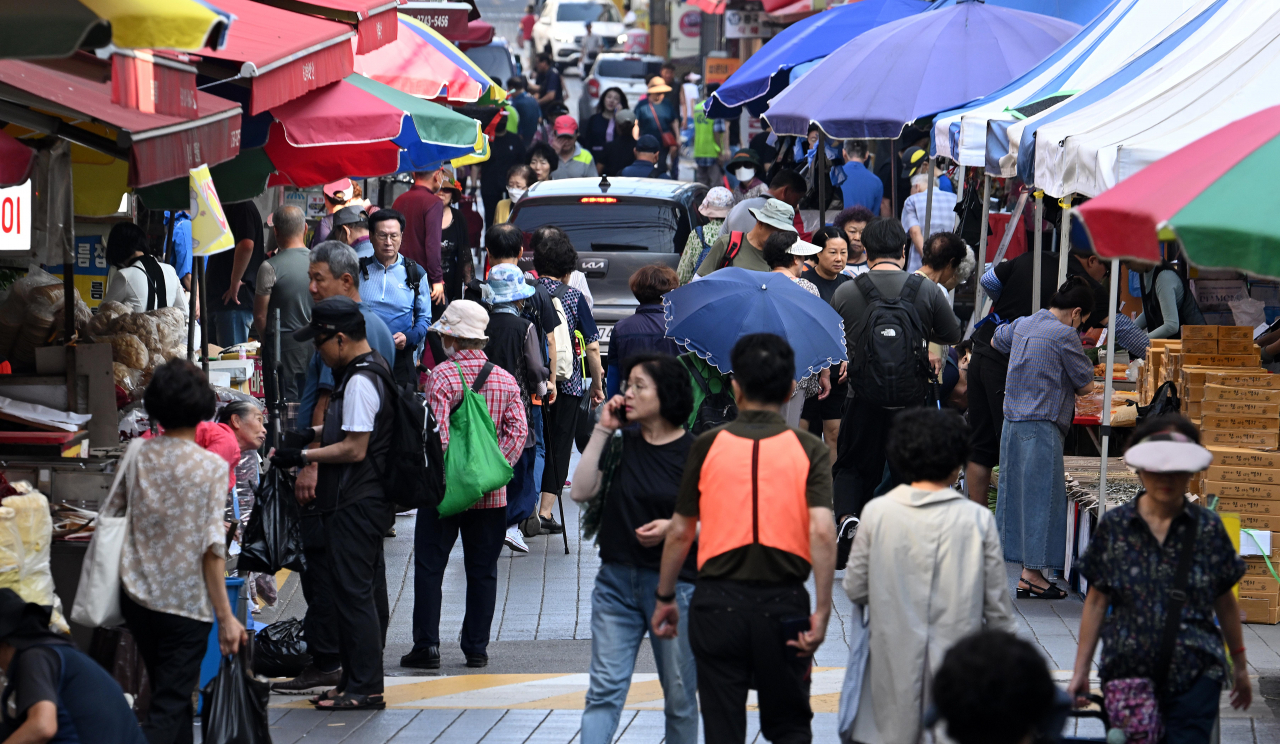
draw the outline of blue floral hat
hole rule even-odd
[[[492,297],[486,292],[485,300],[493,304],[509,303],[525,299],[535,294],[535,288],[526,283],[523,272],[514,264],[498,264],[490,269],[486,283],[492,292]]]

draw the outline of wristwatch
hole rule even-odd
[[[675,591],[668,595],[664,595],[659,592],[659,590],[655,589],[655,597],[659,602],[666,603],[671,603],[675,601],[676,597]]]

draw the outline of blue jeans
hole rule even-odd
[[[1164,744],[1208,744],[1219,713],[1219,704],[1222,682],[1202,675],[1188,691],[1166,703],[1161,709],[1166,731]]]
[[[615,563],[603,563],[597,575],[592,596],[592,655],[589,686],[581,727],[581,744],[609,744],[613,739],[628,692],[640,643],[650,628],[659,576],[658,571]],[[698,710],[696,696],[696,663],[689,643],[688,614],[695,585],[682,581],[677,584],[676,592],[680,618],[677,639],[657,639],[649,635],[665,702],[666,740],[669,744],[695,744],[698,732]]]
[[[248,338],[250,327],[253,321],[253,314],[251,309],[227,309],[213,312],[213,318],[218,346],[227,347],[246,342]]]
[[[539,492],[545,467],[545,449],[542,406],[532,406],[532,418],[530,424],[535,434],[535,446],[536,452],[532,480]]]

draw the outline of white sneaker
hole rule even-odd
[[[518,525],[514,525],[507,529],[504,540],[505,545],[515,552],[528,553],[529,549],[527,545],[524,541]]]

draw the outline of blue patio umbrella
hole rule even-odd
[[[726,268],[668,293],[663,298],[667,336],[704,359],[724,373],[732,372],[730,354],[739,337],[756,333],[773,333],[787,340],[795,351],[797,381],[847,359],[842,317],[826,302],[802,289],[789,277],[779,273],[751,271],[739,268]]]
[[[987,95],[1038,64],[1079,31],[1076,24],[1052,17],[968,1],[947,8],[909,16],[880,26],[848,41],[774,99],[764,117],[778,135],[806,135],[810,123],[816,123],[830,138],[897,138],[908,123]]]
[[[931,7],[926,0],[863,0],[829,9],[793,24],[768,41],[739,68],[708,100],[706,111],[710,117],[721,119],[738,117],[744,104],[750,113],[758,115],[766,109],[769,101],[789,85],[792,70],[799,65],[825,57],[854,37],[885,23],[919,13]]]

